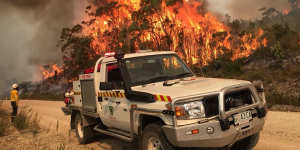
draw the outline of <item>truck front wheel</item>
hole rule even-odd
[[[78,113],[75,118],[75,123],[76,135],[81,145],[82,144],[86,144],[92,140],[93,136],[93,131],[92,127],[87,126],[85,127],[84,128],[83,123],[81,115]]]
[[[142,136],[141,142],[140,145],[140,149],[143,150],[175,150],[175,149],[169,142],[166,138],[162,131],[161,126],[160,124],[148,124],[143,131]]]

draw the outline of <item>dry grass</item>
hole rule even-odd
[[[0,138],[0,144],[1,150],[112,150],[110,149],[104,149],[100,148],[97,144],[81,145],[78,143],[76,138],[73,134],[70,138],[69,136],[64,134],[48,133],[43,130],[40,132],[34,136],[34,135],[28,132],[24,133],[19,133],[11,134],[11,135]]]
[[[7,130],[9,127],[9,123],[6,119],[2,118],[0,118],[0,137],[6,135],[7,134]]]
[[[16,129],[20,130],[24,130],[26,129],[34,133],[35,135],[40,130],[40,126],[39,124],[40,120],[39,119],[38,114],[33,112],[32,109],[31,109],[27,107],[22,107],[20,110],[20,111],[16,117],[14,123],[13,123],[16,128]]]
[[[2,136],[9,135],[11,131],[9,131],[11,127],[12,128],[16,128],[13,130],[17,130],[21,132],[30,132],[34,134],[37,134],[41,128],[40,129],[39,121],[40,121],[37,113],[32,112],[32,110],[26,107],[21,107],[19,112],[12,123],[11,122],[10,114],[7,109],[6,109],[2,107],[3,103],[4,102],[0,101],[0,136]]]
[[[79,145],[77,141],[76,137],[73,132],[71,132],[68,130],[59,130],[63,132],[58,132],[58,128],[61,128],[59,122],[57,122],[56,127],[56,132],[49,132],[50,128],[48,129],[42,129],[40,126],[40,120],[37,113],[35,113],[28,107],[21,107],[17,116],[15,119],[15,122],[11,123],[11,121],[9,109],[3,107],[1,100],[0,102],[0,149],[3,150],[95,150],[99,149],[96,144],[88,145]]]
[[[8,112],[3,109],[1,109],[3,104],[3,101],[0,100],[0,136],[3,136],[7,134],[9,126],[10,126],[8,115]]]

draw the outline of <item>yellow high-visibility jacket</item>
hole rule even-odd
[[[18,91],[14,89],[12,91],[11,89],[10,95],[10,99],[11,101],[15,101],[18,106],[19,100],[19,98]]]

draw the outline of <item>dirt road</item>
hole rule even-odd
[[[300,113],[286,112],[278,112],[270,111],[266,119],[266,123],[262,132],[261,137],[259,143],[254,150],[294,150],[299,149],[300,145]],[[66,135],[69,131],[69,126],[70,116],[64,116],[63,112],[59,108],[64,105],[63,102],[45,101],[23,101],[20,103],[24,106],[30,106],[33,110],[38,113],[41,118],[41,124],[43,128],[50,129],[51,131],[65,133]],[[112,138],[106,138],[100,140],[93,143],[98,145],[100,150],[110,150],[108,149],[119,150],[132,149],[130,145],[119,140]],[[76,142],[76,140],[73,141]]]

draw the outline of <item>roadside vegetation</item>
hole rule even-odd
[[[3,150],[97,150],[102,149],[97,144],[87,145],[78,145],[75,135],[71,135],[71,131],[65,129],[57,125],[56,131],[52,130],[50,126],[47,129],[46,127],[42,128],[40,124],[40,119],[37,113],[34,113],[31,108],[27,107],[23,107],[19,108],[19,112],[14,122],[11,122],[10,113],[10,107],[9,103],[4,101],[0,100],[0,149]]]
[[[7,112],[1,109],[0,110],[0,137],[6,135],[9,127],[10,126],[9,121],[7,117]],[[2,104],[0,100],[0,109]]]
[[[15,118],[13,122],[11,122],[11,120],[9,110],[3,107],[3,101],[0,101],[0,136],[5,136],[10,134],[16,131],[21,132],[29,132],[33,134],[35,134],[39,133],[40,129],[39,121],[40,121],[37,113],[32,112],[32,110],[27,107],[23,107],[19,108],[19,112]]]
[[[37,134],[39,132],[40,128],[39,121],[40,121],[37,113],[32,112],[32,109],[31,109],[27,107],[22,107],[24,108],[21,108],[13,123],[14,127],[19,130],[27,130],[33,133],[33,134]]]
[[[7,110],[6,112],[3,108],[2,110],[3,101],[0,100],[0,137],[6,135],[8,131],[8,129],[10,125],[8,117],[8,115]]]

